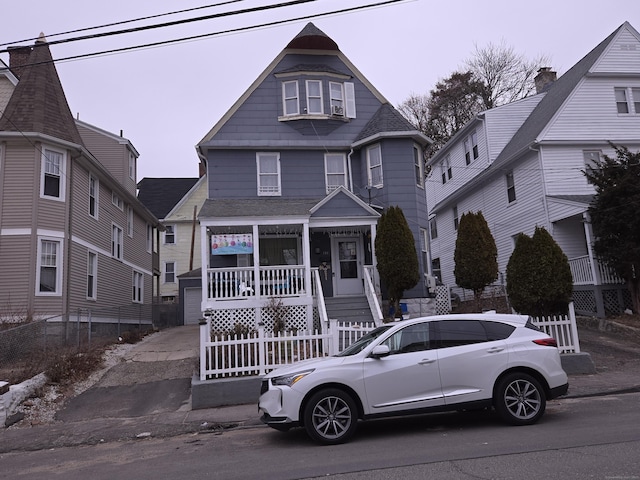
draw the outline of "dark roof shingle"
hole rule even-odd
[[[199,178],[152,178],[144,177],[138,184],[138,199],[159,219],[164,219],[168,213],[172,210],[197,182]]]

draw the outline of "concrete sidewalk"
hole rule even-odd
[[[232,428],[262,427],[259,417],[256,401],[249,404],[192,410],[190,403],[190,381],[197,366],[199,337],[197,326],[177,327],[152,334],[130,348],[119,363],[109,369],[97,383],[85,392],[70,400],[58,414],[56,423],[34,427],[4,429],[0,434],[0,453],[12,451],[33,450],[95,444],[112,441],[131,440],[150,437],[159,438],[189,433],[219,433]],[[637,343],[629,342],[624,346],[631,355],[631,361],[624,363],[624,367],[583,375],[571,375],[569,393],[565,398],[572,398],[640,391],[640,363],[637,359]]]

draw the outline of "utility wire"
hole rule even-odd
[[[214,4],[174,11],[137,18],[89,27],[82,28],[53,34],[47,34],[47,38],[58,37],[58,36],[71,34],[120,25],[167,16],[190,12],[193,11],[223,6],[228,4],[240,2],[245,0],[230,0]],[[0,47],[10,45],[28,42],[32,42],[38,39],[37,37],[33,38],[29,38],[12,42],[0,43]]]
[[[118,30],[87,35],[65,39],[56,40],[47,42],[48,46],[64,43],[68,43],[105,37],[149,30],[174,26],[200,21],[226,17],[268,10],[295,5],[318,1],[319,0],[289,0],[291,1],[281,3],[238,10],[179,20],[168,22]],[[8,52],[5,48],[0,53]],[[40,46],[36,43],[35,47]]]
[[[141,49],[162,46],[177,43],[197,40],[222,35],[268,27],[321,17],[343,14],[370,8],[385,6],[401,2],[405,2],[408,0],[387,0],[379,2],[321,13],[308,15],[249,26],[236,28],[222,31],[181,38],[138,45],[127,47],[65,57],[52,61],[55,62],[61,62],[74,60]],[[29,66],[42,64],[50,62],[39,62],[37,63],[28,64]]]

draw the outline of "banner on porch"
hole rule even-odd
[[[225,255],[248,254],[253,253],[253,247],[252,234],[226,234],[222,235],[211,235],[211,255]]]

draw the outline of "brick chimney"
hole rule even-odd
[[[9,61],[9,67],[14,74],[19,80],[24,66],[28,63],[29,57],[32,51],[33,47],[29,46],[16,46],[14,47],[8,47],[7,50],[10,56]]]
[[[550,67],[541,67],[538,71],[538,73],[534,79],[536,89],[536,93],[540,93],[546,90],[550,85],[556,81],[557,77],[557,72],[552,71]]]

